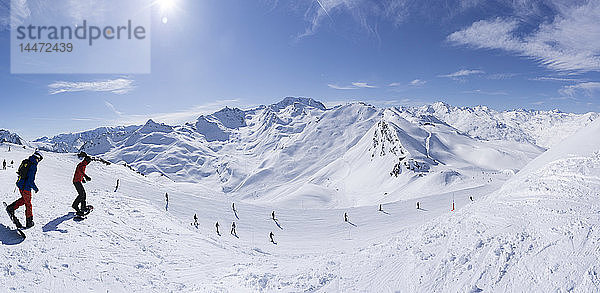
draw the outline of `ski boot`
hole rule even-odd
[[[34,225],[33,217],[30,217],[26,218],[26,224],[25,228],[27,229],[33,227]]]

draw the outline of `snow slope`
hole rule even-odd
[[[22,242],[7,226],[8,216],[0,220],[0,265],[3,275],[0,286],[10,292],[71,292],[76,291],[151,292],[179,291],[184,292],[296,292],[300,291],[339,292],[548,292],[555,291],[594,292],[599,290],[600,206],[597,201],[600,189],[600,141],[586,139],[600,130],[600,122],[597,121],[533,161],[499,190],[467,189],[441,194],[424,194],[417,198],[389,202],[383,205],[384,212],[378,212],[376,204],[350,208],[275,208],[277,223],[270,219],[271,207],[236,201],[237,213],[231,211],[231,201],[214,193],[211,187],[203,184],[176,183],[157,175],[142,176],[122,166],[94,162],[87,168],[92,181],[86,184],[89,202],[95,206],[95,211],[83,222],[73,222],[69,207],[76,194],[70,181],[77,159],[73,154],[47,153],[40,165],[37,180],[40,192],[33,197],[36,226],[26,231],[28,238]],[[0,172],[0,192],[4,200],[14,200],[14,169]],[[0,147],[0,156],[17,161],[31,154],[31,149],[13,148],[9,153],[5,144]],[[427,161],[418,150],[403,143],[406,153]],[[228,234],[231,221],[236,221],[239,238]],[[474,179],[483,185],[495,185],[484,176]],[[222,236],[217,236],[213,228],[216,221],[220,223]],[[190,224],[194,213],[199,217],[198,229]],[[269,243],[268,232],[274,232],[277,245]],[[165,207],[164,192],[169,192],[169,206]],[[344,211],[348,213],[350,224],[343,221]],[[114,193],[116,179],[120,179],[120,188]],[[449,211],[454,196],[456,211]],[[422,209],[413,208],[416,201],[420,201]],[[383,128],[371,129],[382,134]]]

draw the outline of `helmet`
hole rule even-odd
[[[37,158],[38,162],[42,160],[43,158],[43,157],[40,151],[34,151],[36,152],[32,155]]]

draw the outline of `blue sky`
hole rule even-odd
[[[365,101],[379,106],[412,105],[441,101],[459,106],[486,105],[498,110],[519,108],[534,109],[557,109],[570,112],[600,111],[600,1],[486,1],[480,0],[442,1],[380,0],[309,0],[287,1],[281,0],[231,1],[209,0],[162,0],[155,3],[152,16],[152,74],[10,74],[9,0],[0,0],[0,127],[15,131],[27,139],[103,126],[142,123],[149,118],[172,124],[193,120],[199,115],[217,110],[225,105],[243,107],[273,103],[287,96],[311,97],[331,105],[348,101]],[[19,0],[33,10],[35,1]]]

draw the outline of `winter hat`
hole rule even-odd
[[[38,151],[35,151],[33,155],[35,157],[38,159],[38,162],[42,160],[43,158],[42,154]]]
[[[82,151],[81,152],[77,154],[78,158],[84,158],[88,157],[87,153]]]

